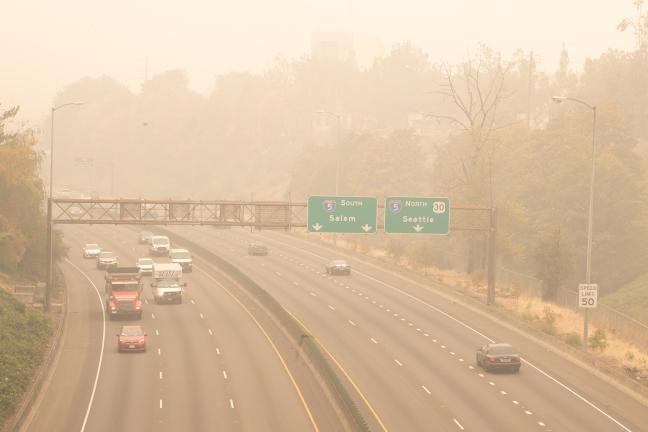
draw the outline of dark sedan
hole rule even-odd
[[[342,260],[333,260],[328,263],[325,267],[326,273],[332,275],[351,275],[351,267],[346,261]]]
[[[259,256],[264,256],[268,255],[268,248],[264,245],[260,243],[250,243],[248,246],[248,255]]]
[[[520,370],[521,364],[521,359],[518,353],[511,345],[504,343],[490,343],[477,350],[476,357],[476,361],[477,365],[482,367],[486,371],[502,370],[515,372],[516,373]]]

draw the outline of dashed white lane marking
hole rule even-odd
[[[384,305],[380,304],[379,307],[380,308],[384,308]]]
[[[437,343],[437,339],[432,339],[433,343]]]
[[[156,314],[152,313],[151,314],[152,319],[155,319],[155,315]]]
[[[195,301],[192,299],[191,298],[190,302],[195,305]]]
[[[149,304],[147,299],[144,299],[145,304]]]
[[[500,394],[505,395],[507,395],[507,392],[503,390],[500,390]]]
[[[296,281],[291,282],[296,286],[297,286],[300,284]]]
[[[421,386],[424,391],[429,395],[431,395],[431,393],[429,389],[424,385]]]
[[[459,363],[460,362],[464,362],[464,359],[462,358],[458,358]]]
[[[455,354],[455,352],[451,351],[450,350],[449,354],[454,356]]]
[[[161,356],[161,350],[159,347],[157,350],[158,355]]]
[[[401,316],[400,321],[405,321],[406,319],[402,317]]]
[[[408,325],[409,326],[413,326],[413,323],[409,322]]]
[[[199,315],[201,319],[204,319],[204,317],[203,313],[200,313]]]
[[[227,379],[228,378],[227,373],[224,369],[222,372],[224,379]]]
[[[513,400],[512,403],[516,405],[520,404],[519,403],[517,400]]]
[[[155,333],[158,337],[159,336],[159,332],[158,329],[155,329]]]
[[[464,430],[465,430],[464,428],[459,421],[455,418],[453,418],[454,423],[456,424],[459,429],[463,431]]]
[[[221,354],[219,349],[217,346],[216,351],[217,355],[220,355]]]
[[[523,412],[527,415],[532,415],[532,412],[528,410],[526,410]]]
[[[444,345],[441,345],[442,350],[443,349],[444,349],[448,348]]]
[[[163,372],[161,371],[159,371],[159,379],[162,380],[163,378]]]
[[[418,328],[415,330],[419,332],[422,330],[419,328]]]
[[[159,408],[162,409],[163,407],[163,401],[161,398],[159,401]]]
[[[398,313],[394,313],[393,315],[394,317],[398,317],[400,315]]]
[[[233,399],[228,400],[230,401],[230,406],[233,410],[234,408],[234,403]]]
[[[395,363],[401,367],[403,366],[403,362],[402,364],[398,359],[394,359]]]
[[[489,381],[489,385],[491,386],[495,386],[495,383],[491,381]]]
[[[484,376],[484,374],[482,373],[478,373],[478,376],[481,378],[485,377]]]
[[[537,423],[539,426],[544,427],[545,425],[543,422],[539,421]]]
[[[277,276],[281,276],[281,273],[277,271],[275,271],[275,273]]]
[[[425,338],[426,337],[429,337],[429,334],[428,333],[424,333]]]
[[[374,344],[378,344],[378,341],[372,337],[370,337],[370,339]]]
[[[388,308],[384,311],[388,312],[392,311]]]
[[[212,335],[213,335],[213,333],[211,329],[208,329],[209,334]]]
[[[313,292],[310,292],[310,295],[314,297],[317,297],[317,294]]]
[[[473,368],[474,370],[474,366],[470,365],[467,367],[472,370]]]
[[[349,324],[353,325],[351,326],[356,326],[356,323],[351,320],[348,320]]]
[[[328,306],[331,310],[335,311],[335,309],[332,305],[328,305]]]

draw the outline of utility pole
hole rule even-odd
[[[531,124],[532,102],[534,90],[534,84],[533,80],[534,76],[534,60],[533,51],[531,51],[529,55],[529,62],[528,85],[527,108],[527,126],[530,130]]]

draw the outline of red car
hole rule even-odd
[[[118,352],[131,351],[146,351],[146,335],[140,325],[123,325],[120,331],[117,335],[118,339]]]

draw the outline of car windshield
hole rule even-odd
[[[96,244],[88,244],[84,247],[86,247],[86,249],[99,249],[99,246]]]
[[[112,258],[114,257],[114,253],[110,252],[101,252],[100,254],[100,258]]]
[[[172,259],[186,259],[191,257],[189,253],[184,251],[182,252],[173,252],[171,256]]]
[[[152,239],[152,243],[155,245],[165,245],[169,244],[169,240],[166,238],[161,238],[157,237],[159,238],[154,238]]]
[[[490,354],[499,355],[511,355],[515,354],[515,351],[512,346],[508,345],[494,345],[496,346],[491,346],[488,350],[489,355]]]
[[[124,283],[113,283],[112,286],[113,291],[117,291],[122,292],[126,291],[130,292],[134,292],[139,290],[139,284],[134,282],[128,282]]]
[[[129,327],[127,328],[123,328],[121,334],[123,336],[143,336],[143,332],[141,328],[137,327]]]
[[[148,258],[140,258],[142,259],[138,259],[137,263],[140,265],[151,265],[153,264],[153,260]]]
[[[340,260],[335,260],[337,261],[333,261],[332,264],[338,266],[344,266],[348,264],[344,261]]]

